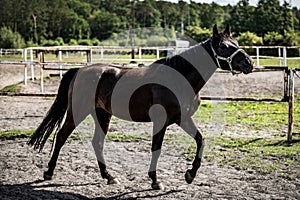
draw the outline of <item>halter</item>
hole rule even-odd
[[[218,55],[217,54],[214,49],[212,45],[212,38],[210,41],[210,46],[212,51],[214,55],[214,57],[216,61],[218,66],[216,67],[221,68],[219,61],[219,60],[223,60],[227,62],[229,66],[230,70],[232,74],[233,75],[238,74],[240,73],[235,72],[233,69],[232,64],[231,64],[234,57],[238,52],[244,52],[244,50],[242,49],[238,49],[233,53],[232,54],[232,55],[226,58]]]

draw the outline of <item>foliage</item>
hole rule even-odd
[[[276,32],[267,32],[269,33],[265,34],[264,39],[264,44],[267,45],[275,45],[279,43],[281,43],[279,44],[283,43],[283,36]]]
[[[203,28],[195,26],[188,26],[187,29],[187,34],[195,40],[199,42],[203,41],[207,39],[212,36],[212,30],[205,28]]]
[[[70,39],[69,43],[67,44],[72,45],[78,45],[78,44],[77,40],[73,39]]]
[[[300,43],[300,31],[294,33],[295,35],[295,36],[294,40],[297,45],[299,45]]]
[[[254,21],[253,17],[255,8],[254,7],[250,5],[248,0],[241,0],[236,4],[238,5],[234,6],[230,12],[230,18],[226,22],[227,24],[231,24],[232,28],[233,31],[234,29],[235,35],[237,35],[242,32],[249,32],[249,30],[252,30],[253,22]]]
[[[281,34],[277,32],[268,32],[264,37],[264,44],[267,45],[282,45],[286,46],[297,45],[296,34],[291,32],[285,31],[284,30],[284,34]]]
[[[167,46],[168,39],[166,37],[160,36],[152,36],[148,38],[147,41],[147,46]]]
[[[78,45],[91,46],[93,45],[92,41],[88,39],[82,39],[78,41]]]
[[[296,38],[297,38],[297,34],[293,32],[289,32],[285,30],[284,31],[283,38],[284,36],[283,44],[281,45],[290,46],[297,45],[299,44]],[[300,39],[299,37],[298,40]]]
[[[40,45],[36,43],[35,43],[31,40],[30,40],[26,42],[26,47],[36,47]]]
[[[97,37],[95,38],[105,39],[109,38],[112,34],[112,33],[116,33],[121,31],[123,27],[122,23],[120,19],[115,13],[111,13],[106,11],[95,11],[89,18],[89,22],[91,33],[91,37]]]
[[[92,41],[92,45],[94,46],[98,46],[102,43],[96,38],[94,38],[90,41]]]
[[[59,45],[63,46],[65,44],[63,38],[61,37],[57,37],[55,41],[58,43],[59,43]]]
[[[19,33],[15,32],[12,31],[10,27],[4,27],[0,28],[0,47],[3,48],[21,48],[25,46],[25,43],[22,37]]]
[[[50,39],[48,40],[42,40],[41,42],[41,46],[59,46],[60,44],[60,42],[55,40]]]
[[[256,34],[248,31],[246,32],[240,33],[240,35],[236,38],[239,43],[239,45],[244,46],[253,46],[262,45],[263,40],[262,37],[257,36]]]

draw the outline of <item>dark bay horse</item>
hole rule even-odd
[[[215,24],[212,37],[182,53],[171,57],[159,60],[147,67],[135,68],[126,68],[109,65],[98,64],[76,69],[70,69],[62,78],[56,99],[42,122],[30,139],[28,143],[41,151],[51,133],[58,129],[54,150],[48,165],[48,170],[44,172],[44,179],[48,180],[52,178],[60,150],[73,130],[90,114],[95,120],[95,131],[92,143],[97,159],[102,177],[108,180],[108,184],[118,183],[116,179],[107,171],[103,154],[104,140],[107,133],[110,121],[112,115],[127,120],[139,122],[153,122],[152,150],[152,158],[148,174],[152,181],[152,189],[162,189],[162,184],[157,181],[156,168],[166,128],[170,125],[175,123],[195,139],[197,146],[196,154],[191,168],[185,174],[185,179],[187,183],[191,184],[201,163],[202,153],[204,146],[204,139],[191,117],[197,109],[200,103],[198,93],[215,71],[219,68],[229,70],[233,73],[238,72],[246,74],[251,72],[253,68],[253,62],[251,58],[246,52],[239,48],[237,41],[232,36],[228,25],[224,32],[219,32]],[[64,124],[60,126],[63,121],[65,116]]]

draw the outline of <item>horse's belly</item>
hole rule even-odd
[[[122,119],[130,121],[143,122],[150,122],[151,120],[149,116],[149,108],[151,107],[151,103],[150,103],[147,101],[143,101],[143,98],[139,99],[131,99],[128,104],[116,105],[115,105],[111,107],[112,113],[115,116]]]

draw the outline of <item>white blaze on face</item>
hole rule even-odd
[[[224,41],[224,43],[227,47],[231,46],[237,48],[238,48],[238,45],[233,43],[234,42],[232,42],[228,40]]]

